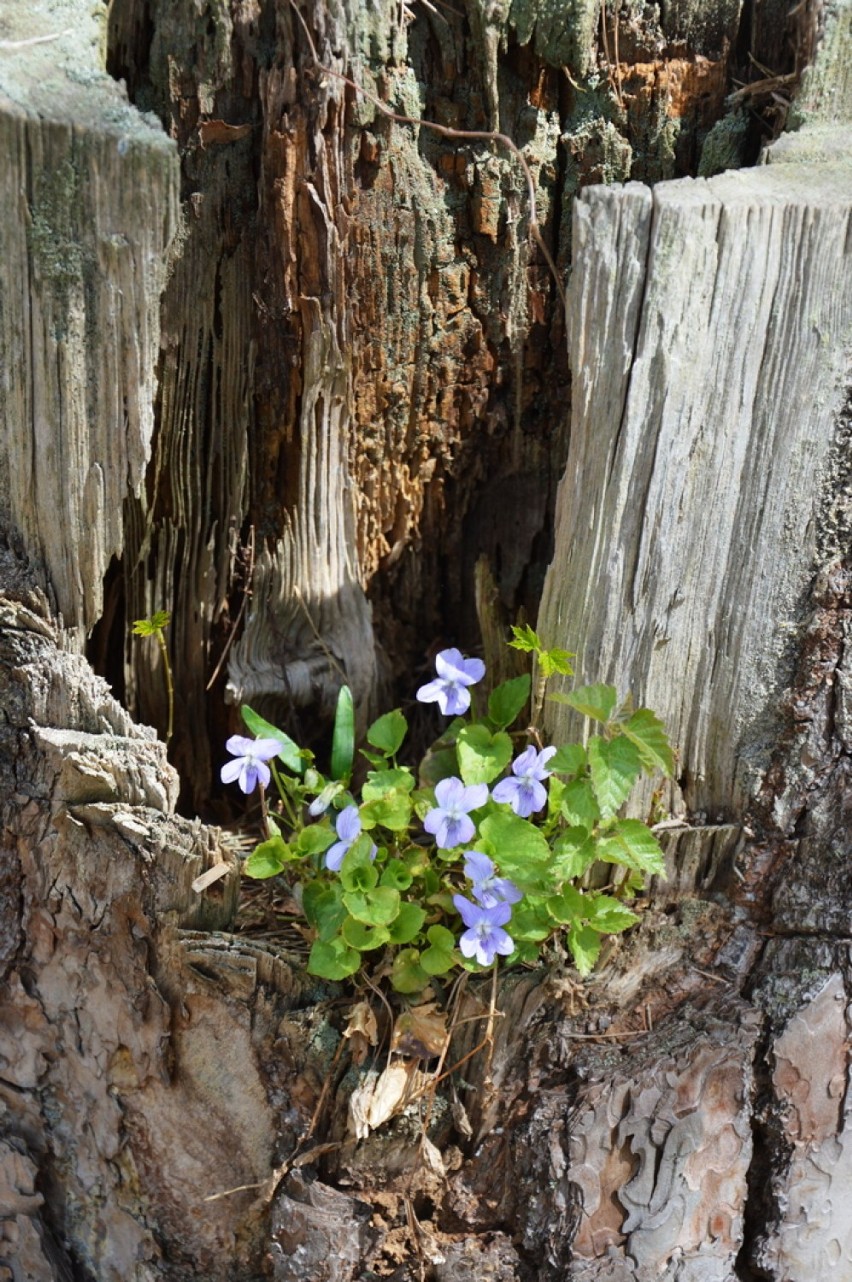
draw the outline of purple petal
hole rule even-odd
[[[279,740],[272,738],[262,738],[254,741],[250,752],[246,754],[262,761],[268,760],[276,756],[282,751],[284,746]]]
[[[502,902],[483,911],[490,926],[503,926],[510,920],[512,911],[510,903]]]
[[[350,844],[344,841],[338,841],[331,846],[326,852],[324,862],[327,869],[335,872],[339,871]]]
[[[428,812],[424,819],[423,824],[425,831],[431,835],[435,835],[439,830],[444,820],[444,816],[445,812],[440,808],[434,808]]]
[[[499,782],[492,790],[492,798],[495,802],[502,803],[508,803],[514,807],[514,803],[517,792],[521,789],[521,785],[516,778],[508,778]]]
[[[461,715],[469,709],[471,702],[471,697],[467,689],[462,686],[448,686],[438,698],[442,713],[446,716],[456,716]]]
[[[232,735],[226,742],[225,746],[227,751],[236,756],[242,756],[253,755],[255,743],[254,739],[238,735]]]
[[[523,893],[511,880],[504,878],[496,878],[494,884],[494,891],[501,896],[503,901],[510,905],[520,902],[523,897]]]
[[[254,791],[258,781],[259,781],[264,789],[268,787],[271,777],[269,767],[262,761],[258,760],[246,765],[245,772],[246,782],[251,776],[251,783],[249,787],[243,787],[244,792],[248,793]]]
[[[453,897],[453,903],[460,914],[466,926],[473,928],[482,920],[483,910],[481,906],[473,903],[460,894],[455,894]]]
[[[436,836],[436,843],[439,848],[450,849],[470,841],[475,835],[475,825],[465,814],[455,818],[444,815]]]
[[[418,688],[416,695],[417,700],[425,703],[439,701],[445,696],[445,683],[439,680],[434,680]]]
[[[547,763],[557,752],[557,748],[554,746],[545,747],[539,754],[538,761],[538,768],[543,769]],[[553,772],[548,772],[549,774]]]
[[[467,811],[475,810],[486,804],[489,794],[487,784],[482,783],[468,786],[464,790],[464,796],[461,802],[461,807]]]
[[[465,957],[470,958],[474,957],[477,953],[479,948],[479,939],[474,930],[468,930],[463,933],[459,940],[459,946],[460,950]]]
[[[455,776],[439,780],[435,788],[435,796],[438,804],[442,809],[464,808],[463,803],[465,788],[461,780]]]
[[[464,874],[470,881],[481,882],[494,875],[495,867],[493,862],[488,856],[481,852],[473,850],[465,854]]]
[[[221,768],[220,775],[222,782],[227,783],[231,783],[235,782],[242,772],[243,766],[243,762],[241,758],[237,758],[228,762]]]
[[[475,658],[465,659],[457,648],[451,648],[438,653],[435,662],[436,670],[440,676],[465,686],[471,685],[481,680],[485,673],[485,666],[482,660]]]
[[[520,776],[535,769],[538,754],[534,746],[530,745],[512,762],[512,771],[516,776]]]
[[[335,826],[338,835],[342,840],[352,844],[361,831],[361,822],[358,810],[355,805],[349,805],[340,812],[337,818]]]

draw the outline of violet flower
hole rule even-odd
[[[513,777],[502,780],[493,789],[492,796],[495,801],[509,804],[515,813],[525,818],[545,807],[548,797],[542,782],[553,773],[545,768],[547,762],[558,750],[551,746],[537,752],[534,746],[530,745],[512,763]]]
[[[492,908],[501,903],[515,904],[521,900],[522,892],[508,879],[497,876],[494,863],[488,856],[478,851],[470,851],[465,854],[464,874],[472,883],[471,892],[475,900],[485,908]]]
[[[259,781],[264,789],[270,784],[270,770],[266,762],[283,751],[284,745],[278,740],[271,738],[252,739],[234,734],[226,741],[226,749],[237,758],[227,763],[221,768],[220,777],[224,783],[238,782],[243,793],[247,795],[253,792]]]
[[[488,786],[483,783],[466,787],[458,777],[451,777],[439,781],[435,788],[437,806],[428,812],[424,820],[424,829],[435,837],[438,848],[449,849],[469,841],[473,838],[476,830],[473,821],[468,817],[468,813],[484,805],[488,798]]]
[[[460,715],[470,708],[471,698],[468,687],[480,681],[485,673],[485,666],[481,659],[473,658],[465,659],[457,648],[449,648],[438,653],[435,660],[437,678],[416,690],[416,698],[422,702],[437,702],[443,715],[448,716]]]
[[[343,809],[338,815],[335,826],[339,840],[332,845],[326,852],[324,862],[327,869],[336,872],[340,870],[344,857],[361,833],[362,827],[359,813],[356,805],[352,804]],[[374,859],[377,852],[377,847],[373,844],[370,853],[370,860]]]
[[[514,943],[509,934],[502,928],[511,918],[511,905],[505,902],[489,907],[473,903],[457,893],[452,899],[467,928],[460,938],[459,949],[466,958],[474,958],[481,966],[491,966],[497,954],[507,956],[514,951]]]

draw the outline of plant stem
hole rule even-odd
[[[166,736],[166,744],[168,744],[173,734],[174,702],[174,692],[172,672],[165,640],[162,629],[157,629],[155,634],[162,655],[166,684],[168,707],[168,720]]]

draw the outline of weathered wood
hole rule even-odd
[[[177,156],[160,129],[129,105],[119,86],[104,72],[98,50],[104,31],[96,11],[70,1],[41,9],[23,5],[5,7],[0,52],[0,156],[0,407],[4,444],[0,460],[0,525],[19,534],[33,559],[40,561],[66,628],[79,647],[102,614],[104,573],[125,544],[121,505],[144,484],[154,427],[153,402],[159,343],[159,297],[164,278],[164,255],[177,220]]]
[[[782,696],[792,676],[810,580],[845,552],[822,525],[828,498],[836,492],[846,462],[834,449],[848,370],[848,336],[852,322],[852,267],[847,250],[852,207],[852,168],[847,154],[828,164],[778,164],[697,181],[585,191],[577,204],[571,289],[573,402],[571,447],[558,505],[555,555],[548,576],[541,615],[544,634],[577,651],[581,680],[615,680],[662,714],[681,753],[676,804],[715,818],[742,815],[759,790],[783,721]],[[567,715],[554,706],[548,722],[558,738],[570,727]]]

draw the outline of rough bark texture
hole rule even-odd
[[[582,194],[569,249],[571,197],[594,179],[665,179],[695,167],[709,89],[722,95],[740,15],[736,5],[663,5],[659,25],[643,7],[573,5],[566,23],[547,5],[470,6],[467,16],[323,5],[306,15],[324,62],[355,73],[398,107],[476,129],[498,122],[524,144],[540,185],[539,217],[563,267],[571,254],[571,424],[560,400],[567,375],[551,283],[525,241],[521,183],[506,157],[385,121],[331,80],[312,79],[304,32],[287,4],[116,4],[111,8],[110,63],[140,108],[156,110],[181,149],[183,213],[163,297],[158,369],[155,295],[175,222],[175,152],[104,76],[78,6],[34,8],[26,30],[0,29],[0,126],[4,139],[0,337],[4,431],[0,568],[0,1267],[10,1279],[248,1282],[250,1278],[642,1282],[797,1282],[852,1272],[848,1039],[850,902],[849,435],[841,362],[849,336],[849,171],[835,164],[839,122],[848,120],[849,4],[804,14],[824,41],[799,103],[810,122],[749,174]],[[154,734],[137,726],[74,649],[97,615],[106,562],[106,614],[92,650],[135,704],[163,719],[150,653],[138,647],[123,677],[110,649],[127,618],[171,606],[183,734],[174,755],[190,795],[207,796],[211,767],[204,689],[248,584],[254,591],[229,661],[231,690],[288,712],[322,703],[345,667],[367,702],[382,680],[370,615],[397,665],[445,628],[455,641],[473,627],[474,563],[480,600],[532,601],[549,552],[548,490],[568,458],[542,627],[579,651],[592,679],[614,672],[669,715],[682,749],[681,798],[711,818],[668,835],[669,879],[650,891],[641,924],[582,985],[557,965],[503,981],[491,1053],[478,1052],[437,1095],[357,1144],[346,1129],[347,1100],[369,1071],[341,1036],[347,1003],[308,978],[295,951],[233,935],[237,860],[221,833],[174,815],[179,780]],[[450,1063],[481,1039],[490,993],[471,984]],[[228,872],[200,897],[192,880],[223,859]],[[752,48],[790,53],[760,27],[754,6]],[[62,272],[48,281],[39,263],[58,242]],[[69,156],[75,182],[47,189]],[[68,44],[2,44],[53,34]]]

